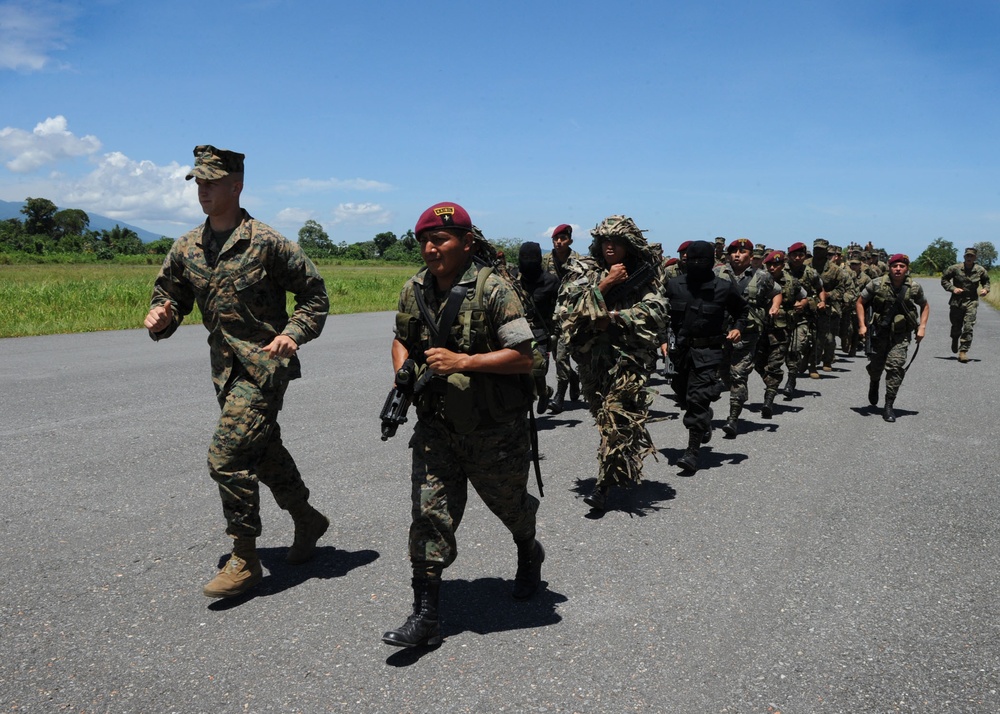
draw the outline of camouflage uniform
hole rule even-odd
[[[840,324],[843,307],[844,293],[850,279],[844,267],[838,264],[830,257],[814,257],[812,267],[820,276],[823,290],[827,293],[825,308],[816,310],[816,331],[815,354],[812,362],[817,365],[822,364],[824,371],[831,371],[835,356],[836,338],[840,331]],[[825,246],[829,251],[829,243],[825,241],[815,241],[814,250]]]
[[[805,290],[809,301],[805,309],[799,312],[793,311],[789,314],[790,323],[789,327],[790,331],[786,362],[790,383],[793,383],[794,377],[808,368],[811,372],[815,373],[815,343],[817,302],[824,287],[817,271],[811,265],[804,265],[797,276],[788,265],[784,271]]]
[[[782,369],[785,363],[794,311],[794,303],[806,297],[806,293],[799,283],[789,272],[782,270],[777,272],[775,279],[775,288],[783,295],[777,314],[765,322],[765,329],[758,343],[758,349],[754,367],[765,383],[764,406],[761,411],[764,418],[772,418],[772,404],[782,380]],[[778,255],[783,260],[783,254]]]
[[[860,293],[859,300],[863,305],[872,307],[872,319],[867,328],[875,330],[872,337],[873,353],[867,368],[872,384],[876,385],[884,370],[886,374],[886,388],[885,397],[887,405],[891,405],[902,383],[908,348],[922,309],[927,303],[921,286],[907,274],[899,291],[893,288],[889,274],[870,282]],[[901,312],[897,299],[900,294],[903,307]]]
[[[538,500],[527,491],[530,444],[526,414],[532,397],[529,375],[456,374],[432,377],[426,389],[414,399],[418,419],[411,440],[412,521],[409,534],[409,553],[415,577],[440,579],[442,571],[455,560],[457,549],[455,534],[463,516],[470,482],[491,511],[499,517],[517,542],[534,539]],[[531,342],[532,334],[523,306],[512,287],[502,277],[491,273],[483,286],[483,319],[477,323],[475,305],[459,313],[445,347],[466,354],[479,354]],[[436,295],[432,276],[424,268],[406,283],[400,294],[395,335],[419,364],[424,350],[432,346],[431,333],[416,303],[415,292],[421,290],[429,309],[439,320],[446,299]],[[482,268],[471,262],[454,284],[471,287],[466,300],[473,301],[478,274]]]
[[[652,399],[646,385],[655,361],[660,336],[665,329],[667,304],[662,295],[662,262],[653,252],[631,218],[611,215],[591,231],[594,238],[589,255],[569,264],[570,275],[561,288],[556,314],[569,341],[571,352],[580,369],[581,388],[600,433],[598,486],[616,485],[630,486],[641,482],[643,457],[654,450],[645,422]],[[606,239],[621,241],[628,247],[626,265],[631,276],[645,263],[652,272],[650,281],[630,290],[609,290],[612,301],[607,302],[598,285],[609,272],[600,249]],[[611,318],[606,330],[599,329],[595,322],[602,318]]]
[[[741,334],[741,340],[735,344],[727,342],[724,347],[728,357],[728,370],[724,370],[722,377],[730,392],[730,418],[738,417],[748,397],[748,377],[754,368],[759,342],[769,318],[768,312],[772,300],[780,291],[771,275],[764,269],[753,270],[752,266],[737,277],[731,266],[727,264],[717,269],[717,274],[728,279],[737,287],[748,306],[748,317],[745,330]]]
[[[568,383],[574,373],[570,360],[569,341],[558,320],[554,320],[553,341],[555,345],[554,354],[557,382],[562,383]],[[581,257],[578,253],[571,250],[567,260],[560,263],[552,251],[544,255],[542,266],[544,271],[551,273],[557,277],[561,285],[565,280],[568,274],[568,266]]]
[[[958,263],[946,269],[942,275],[941,286],[952,295],[949,301],[952,345],[954,350],[965,354],[971,348],[979,301],[979,289],[984,288],[988,291],[990,287],[990,278],[985,268],[975,262],[970,270],[966,268],[964,263]],[[958,295],[952,292],[956,288],[961,288],[964,292]]]
[[[256,537],[262,532],[259,514],[259,482],[268,486],[281,509],[289,510],[307,501],[309,493],[290,454],[283,445],[277,418],[289,380],[301,376],[299,357],[277,358],[260,349],[280,334],[288,335],[300,346],[320,335],[329,306],[323,278],[297,245],[243,211],[243,219],[215,255],[209,221],[178,239],[166,257],[154,285],[151,307],[172,302],[175,322],[160,333],[150,333],[154,341],[170,337],[197,301],[209,336],[212,377],[222,413],[211,442],[208,463],[212,478],[218,483],[229,535]],[[295,294],[296,307],[290,319],[286,310],[286,291]]]

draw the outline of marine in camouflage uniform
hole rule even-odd
[[[410,443],[412,517],[408,537],[414,599],[413,612],[402,626],[383,635],[384,643],[404,647],[437,644],[441,640],[438,605],[442,573],[457,557],[456,533],[464,514],[469,484],[510,532],[517,547],[518,564],[512,592],[515,599],[529,599],[539,587],[544,550],[535,537],[538,499],[527,492],[530,446],[527,413],[532,400],[532,334],[524,308],[512,284],[498,272],[473,260],[477,242],[468,213],[456,203],[439,203],[423,212],[414,230],[426,265],[404,285],[399,300],[392,350],[393,363],[398,373],[408,358],[414,360],[418,377],[412,400],[418,417]]]
[[[790,399],[795,395],[797,374],[807,370],[810,377],[818,379],[815,350],[816,324],[816,313],[820,306],[825,305],[822,281],[816,270],[811,266],[805,264],[806,254],[806,247],[804,243],[798,242],[789,247],[785,269],[807,292],[807,302],[804,307],[795,309],[791,315],[789,344],[786,355],[786,363],[788,374],[785,390],[786,399]]]
[[[863,338],[869,329],[875,330],[872,339],[873,353],[867,368],[870,379],[868,398],[871,406],[877,406],[882,371],[886,372],[886,384],[883,419],[888,422],[895,422],[894,403],[905,374],[905,364],[909,345],[915,330],[917,344],[924,338],[929,314],[929,307],[921,286],[909,276],[909,258],[903,254],[895,254],[889,260],[889,274],[877,278],[862,290],[856,304],[860,334]],[[864,308],[871,303],[873,321],[867,325]]]
[[[590,232],[593,237],[589,255],[569,264],[570,275],[561,287],[556,315],[569,339],[571,352],[580,369],[581,388],[600,433],[597,484],[584,501],[593,508],[603,511],[610,486],[633,486],[642,480],[642,459],[654,450],[646,424],[651,398],[647,383],[656,358],[656,350],[665,328],[667,304],[662,295],[662,258],[653,251],[632,219],[621,215],[612,215],[601,222]]]
[[[317,539],[327,530],[330,521],[308,503],[309,492],[283,443],[277,419],[289,381],[301,376],[297,348],[320,335],[329,308],[323,279],[301,248],[238,207],[243,181],[243,155],[204,144],[195,148],[195,167],[186,179],[197,178],[199,199],[208,217],[205,223],[174,242],[155,281],[146,327],[155,341],[170,337],[197,302],[208,330],[213,383],[222,412],[209,448],[208,465],[211,476],[218,484],[229,535],[234,538],[233,555],[203,592],[213,598],[240,594],[263,578],[255,543],[262,530],[259,512],[259,483],[267,485],[279,506],[291,513],[295,524],[295,539],[287,560],[298,564],[312,557]],[[296,306],[290,318],[286,311],[286,295],[293,292]]]
[[[855,306],[861,291],[870,280],[861,270],[861,257],[852,257],[849,261],[849,269],[850,279],[845,288],[843,316],[841,328],[841,342],[843,351],[850,357],[855,357],[859,346],[858,324]]]
[[[783,251],[770,251],[764,260],[764,265],[773,279],[781,297],[777,310],[770,314],[758,343],[758,347],[755,362],[755,369],[762,377],[765,387],[764,399],[761,412],[764,419],[771,419],[773,415],[773,403],[782,379],[793,316],[797,304],[804,305],[807,298],[806,293],[797,280],[784,270],[786,256]]]
[[[752,268],[751,259],[754,249],[751,241],[743,238],[733,241],[727,248],[728,263],[716,269],[716,274],[731,281],[737,287],[748,306],[748,317],[745,328],[741,333],[740,341],[736,343],[726,342],[724,346],[729,368],[723,368],[722,377],[730,392],[730,413],[722,430],[732,439],[738,434],[738,421],[748,397],[748,376],[753,371],[760,337],[768,320],[780,308],[781,294],[770,274],[765,270]]]
[[[571,402],[579,399],[579,378],[571,363],[568,338],[562,330],[560,321],[552,319],[554,330],[552,337],[554,345],[554,360],[556,368],[557,389],[548,410],[554,414],[560,413],[564,408],[565,395],[568,387]],[[543,257],[542,267],[545,271],[555,275],[561,286],[568,274],[568,265],[573,261],[579,259],[580,255],[571,249],[573,228],[568,224],[561,224],[552,231],[553,249]]]
[[[951,266],[942,273],[941,286],[951,294],[949,302],[949,314],[951,326],[951,349],[953,353],[958,353],[960,362],[964,363],[968,362],[967,354],[971,346],[980,296],[988,295],[990,288],[990,278],[985,268],[977,263],[977,249],[968,247],[963,255],[964,261]]]

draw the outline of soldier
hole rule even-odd
[[[842,340],[842,348],[848,357],[855,357],[859,346],[858,324],[855,306],[861,291],[871,279],[861,270],[862,264],[860,257],[853,257],[849,260],[850,280],[844,293],[845,308],[843,313],[842,330],[841,334]]]
[[[540,585],[544,549],[535,537],[538,500],[527,491],[530,442],[526,415],[533,395],[529,374],[532,368],[531,331],[521,302],[507,280],[474,260],[476,238],[469,214],[459,204],[438,203],[423,212],[414,229],[425,265],[401,290],[391,357],[397,374],[409,358],[414,360],[417,379],[413,401],[418,416],[411,441],[412,520],[408,536],[414,598],[413,611],[403,625],[382,635],[386,644],[403,647],[439,644],[441,637],[438,613],[440,586],[444,570],[457,556],[456,533],[464,513],[469,483],[511,533],[517,549],[517,569],[511,594],[519,601],[532,597]]]
[[[207,216],[205,223],[176,240],[169,252],[154,285],[150,309],[143,323],[155,341],[170,337],[197,302],[208,330],[213,382],[222,412],[209,449],[208,464],[211,476],[218,484],[229,536],[234,539],[232,556],[202,592],[212,598],[243,594],[264,577],[255,542],[261,532],[259,482],[267,485],[279,506],[291,514],[295,528],[294,542],[285,559],[296,565],[313,556],[317,540],[328,530],[329,520],[308,502],[309,493],[293,460],[283,444],[277,419],[289,381],[301,375],[298,348],[321,333],[329,307],[323,279],[299,246],[252,217],[240,207],[245,155],[203,144],[194,149],[195,166],[185,179],[196,178],[199,202]],[[295,294],[296,309],[290,319],[286,311],[286,292]]]
[[[770,318],[765,324],[765,330],[758,342],[758,349],[755,361],[755,369],[761,376],[765,385],[765,391],[761,414],[764,419],[771,419],[773,415],[773,402],[782,380],[782,368],[786,361],[786,355],[794,312],[798,306],[805,306],[807,299],[806,292],[794,278],[784,270],[786,257],[784,251],[770,251],[764,260],[764,264],[780,293],[780,302],[777,310],[769,314]]]
[[[686,274],[668,281],[665,292],[669,305],[669,315],[676,338],[675,365],[677,372],[672,385],[685,411],[683,422],[689,433],[687,448],[676,464],[684,471],[693,472],[699,468],[699,447],[711,439],[712,402],[720,397],[721,387],[718,371],[725,359],[723,342],[739,343],[747,322],[747,305],[736,286],[728,279],[716,276],[713,271],[714,253],[712,245],[705,241],[694,241],[688,249]],[[731,318],[731,328],[726,332],[726,322]]]
[[[798,241],[788,248],[786,270],[807,292],[807,301],[803,307],[796,307],[791,317],[789,345],[786,357],[787,362],[788,378],[785,389],[786,399],[791,399],[795,393],[797,375],[806,370],[811,378],[818,379],[814,347],[816,311],[825,307],[825,296],[821,278],[813,267],[805,264],[807,249],[804,243]]]
[[[715,254],[715,262],[718,267],[726,263],[726,239],[720,236],[715,238],[714,248]]]
[[[767,269],[764,266],[764,257],[769,253],[764,243],[759,243],[754,246],[751,261],[751,267],[755,270]]]
[[[666,267],[664,274],[664,280],[668,280],[685,272],[685,267],[687,256],[687,250],[693,241],[684,241],[677,248],[678,256],[676,262]]]
[[[566,392],[568,386],[570,400],[574,402],[579,399],[579,378],[577,373],[572,367],[569,354],[568,341],[557,320],[553,320],[554,329],[555,357],[557,384],[556,392],[549,409],[551,413],[557,414],[563,411]],[[554,229],[552,237],[553,250],[543,258],[543,269],[555,275],[561,285],[567,275],[567,266],[571,261],[580,258],[579,254],[571,250],[572,240],[572,225],[562,224]]]
[[[968,352],[971,346],[979,301],[979,297],[986,296],[990,289],[990,280],[988,272],[980,265],[976,263],[977,249],[969,247],[965,250],[963,263],[952,265],[943,272],[941,280],[942,287],[952,294],[949,301],[951,330],[951,351],[958,354],[958,358],[961,363],[968,363]]]
[[[551,337],[555,332],[553,316],[560,280],[552,273],[543,270],[541,247],[537,242],[525,242],[520,246],[519,253],[517,278],[527,297],[525,307],[538,351],[532,373],[538,400],[537,413],[542,414],[547,409],[552,391],[545,382],[549,364],[549,348]]]
[[[583,499],[593,509],[604,510],[611,486],[632,487],[642,479],[642,459],[654,449],[645,423],[652,399],[646,386],[656,358],[656,348],[665,329],[666,304],[662,296],[662,258],[653,251],[632,219],[622,215],[612,215],[600,222],[591,232],[593,239],[589,255],[570,264],[572,275],[561,288],[556,315],[568,336],[572,352],[580,367],[581,388],[600,432],[597,481],[593,491]]]
[[[895,254],[889,260],[889,274],[876,279],[863,289],[856,304],[860,337],[864,337],[870,328],[874,331],[872,338],[873,352],[867,368],[870,378],[868,398],[871,406],[877,406],[880,379],[883,371],[887,374],[883,418],[886,422],[895,422],[894,403],[905,374],[905,363],[912,334],[916,329],[916,343],[924,338],[930,310],[921,286],[909,277],[909,258],[904,254]],[[865,306],[872,305],[872,324],[866,322]]]
[[[819,273],[825,295],[818,305],[816,313],[816,336],[814,364],[821,365],[823,371],[830,372],[835,355],[835,341],[840,329],[840,320],[845,286],[849,278],[845,270],[831,255],[833,248],[826,239],[819,238],[814,241],[814,253],[812,268]]]
[[[770,274],[764,270],[754,270],[751,265],[753,243],[744,237],[733,241],[727,248],[728,264],[715,270],[717,274],[732,281],[748,304],[748,320],[738,343],[726,342],[724,346],[728,359],[728,370],[724,370],[722,376],[730,391],[730,408],[729,417],[722,428],[727,437],[734,438],[738,435],[738,421],[748,397],[747,377],[753,371],[759,339],[769,318],[776,314],[781,304],[781,293]]]

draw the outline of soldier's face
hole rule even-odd
[[[602,254],[608,266],[623,263],[625,259],[627,252],[625,245],[619,241],[611,240],[604,240],[602,244]]]
[[[570,244],[572,243],[572,239],[570,235],[566,233],[563,233],[553,236],[553,248],[561,253],[569,248]]]
[[[737,272],[742,272],[750,265],[752,256],[752,250],[745,248],[730,249],[728,254],[730,266]]]
[[[893,280],[900,280],[905,277],[908,272],[909,268],[907,264],[902,262],[895,262],[890,267],[890,272]]]
[[[796,251],[788,254],[788,260],[791,268],[796,268],[800,267],[804,264],[806,257],[805,251]]]
[[[204,213],[209,216],[216,216],[227,215],[239,206],[239,197],[242,187],[242,183],[233,173],[222,178],[210,180],[200,178],[196,178],[198,193],[198,198]]]
[[[441,282],[449,283],[456,278],[465,266],[470,256],[473,238],[471,233],[447,230],[428,231],[421,232],[417,239],[421,249],[421,255],[430,273]]]
[[[774,260],[770,262],[765,264],[768,271],[772,277],[776,277],[780,276],[783,271],[785,265],[784,260]]]

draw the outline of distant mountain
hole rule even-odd
[[[90,219],[89,228],[94,231],[111,230],[117,225],[134,231],[145,244],[162,238],[161,234],[154,233],[130,224],[95,213],[87,212]],[[24,216],[21,212],[24,202],[17,203],[0,200],[0,220],[15,218],[23,220]]]

